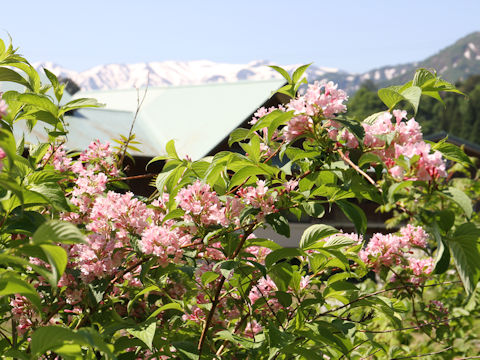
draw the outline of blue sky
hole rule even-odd
[[[4,40],[9,32],[15,44],[30,61],[52,61],[70,69],[81,71],[100,64],[174,60],[194,60],[203,59],[233,63],[245,63],[253,60],[264,59],[280,64],[313,62],[319,66],[335,67],[352,72],[362,72],[378,66],[421,60],[471,32],[480,31],[480,0],[407,0],[395,2],[387,0],[339,0],[335,1],[291,0],[192,1],[172,0],[166,1],[124,0],[32,1],[2,3],[0,26]]]

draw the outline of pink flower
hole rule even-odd
[[[255,320],[252,320],[248,322],[245,328],[245,336],[252,338],[263,330],[262,326]]]
[[[286,126],[285,126],[283,134],[287,142],[290,142],[301,135],[313,132],[313,120],[309,116],[303,115],[298,115],[289,120]]]
[[[197,221],[206,226],[211,225],[221,225],[226,226],[229,224],[225,214],[225,210],[215,192],[210,190],[210,186],[198,180],[193,183],[193,184],[181,189],[178,193],[175,199],[177,200],[179,207],[183,209],[186,213],[186,221]]]
[[[267,184],[262,180],[257,180],[257,187],[250,186],[245,188],[240,188],[237,192],[238,196],[242,199],[245,204],[250,205],[261,210],[261,212],[256,216],[260,219],[263,219],[265,215],[276,212],[275,206],[274,205],[275,201],[272,195],[268,191],[268,187],[264,186]]]
[[[2,161],[5,157],[6,159],[6,154],[4,150],[0,147],[0,169],[1,171],[3,167],[3,163]]]
[[[3,94],[3,92],[0,92],[0,119],[4,117],[7,114],[8,106],[5,101],[1,98]]]

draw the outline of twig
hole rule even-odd
[[[338,152],[342,159],[346,162],[359,173],[363,176],[373,185],[381,192],[382,192],[382,190],[374,180],[366,173],[362,170],[355,164],[343,153],[341,149],[337,149]]]
[[[138,175],[126,177],[115,178],[107,180],[107,183],[117,181],[123,181],[139,179],[155,177],[153,176],[157,175],[152,173],[148,173],[146,174]]]
[[[447,351],[453,348],[453,346],[450,346],[442,350],[436,352],[426,353],[418,355],[414,355],[405,357],[401,357],[393,358],[390,360],[395,360],[406,359],[423,357],[438,354]]]
[[[251,314],[247,312],[240,320],[236,325],[234,330],[233,333],[234,334],[242,327],[243,323],[247,320],[250,315]],[[226,346],[226,345],[228,342],[228,340],[225,340],[216,353],[217,356],[220,356]]]
[[[366,360],[374,355],[380,351],[384,349],[378,349],[372,353],[365,358],[361,358],[360,360]]]
[[[65,139],[64,141],[63,139],[55,150],[55,145],[53,143],[51,144],[52,148],[52,151],[48,158],[45,160],[44,164],[40,166],[40,169],[43,169],[48,163],[57,150],[65,143]]]
[[[147,78],[147,83],[143,96],[144,97],[140,100],[139,90],[137,88],[137,107],[134,116],[134,118],[130,127],[129,132],[126,143],[124,145],[123,152],[122,152],[118,163],[120,168],[123,163],[127,150],[129,142],[130,142],[133,131],[134,125],[137,119],[140,110],[146,97],[149,85],[149,82],[150,78],[148,73]]]
[[[365,340],[351,349],[346,353],[343,354],[339,359],[339,360],[343,359],[347,355],[361,346],[365,343],[371,340],[368,339],[366,340]]]
[[[226,279],[225,276],[222,275],[218,283],[212,304],[211,308],[206,319],[197,347],[199,355],[200,360],[201,356],[207,333],[215,311],[220,299],[220,294]],[[234,259],[240,252],[247,238],[253,230],[256,224],[251,224],[249,228],[244,233],[244,235],[237,247],[233,253],[229,258]]]
[[[453,281],[449,282],[445,282],[433,284],[425,285],[408,284],[406,285],[393,288],[380,290],[360,297],[348,303],[335,308],[324,312],[317,315],[316,318],[323,316],[342,309],[347,307],[357,302],[376,295],[387,292],[396,290],[405,289],[411,287],[431,287],[449,284],[452,284],[461,283],[461,281]]]
[[[126,274],[129,273],[147,261],[151,259],[147,257],[144,258],[139,260],[133,264],[129,267],[122,271],[118,272],[116,276],[110,281],[103,295],[102,299],[104,299],[108,292],[115,283],[122,277]]]
[[[377,334],[388,333],[409,330],[414,330],[422,327],[444,323],[464,317],[465,316],[461,316],[459,317],[454,317],[449,319],[445,319],[437,321],[426,323],[420,323],[415,326],[408,327],[395,329],[383,330],[377,330],[379,331],[373,330],[358,330],[356,331],[367,333]]]
[[[285,139],[284,139],[278,148],[267,158],[263,161],[261,162],[266,163],[269,161],[275,156],[277,155],[280,150],[283,144],[284,145],[286,141]]]

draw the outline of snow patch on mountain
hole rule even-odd
[[[237,64],[221,63],[205,60],[195,61],[175,61],[153,62],[130,64],[112,64],[97,66],[82,72],[78,72],[66,69],[57,64],[50,62],[32,64],[38,69],[44,67],[61,77],[71,79],[84,90],[100,90],[137,88],[147,86],[190,85],[221,82],[232,82],[250,80],[255,81],[282,78],[279,74],[267,65],[274,65],[267,61],[261,60],[253,61],[247,64]],[[310,79],[317,79],[327,74],[337,74],[342,73],[337,69],[333,68],[310,66],[308,73]],[[284,66],[288,72],[300,66],[298,64]]]

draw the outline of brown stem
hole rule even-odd
[[[364,177],[381,192],[382,192],[382,190],[374,180],[366,173],[362,170],[355,164],[343,153],[341,149],[337,149],[338,152],[342,159],[346,162],[359,173]]]
[[[450,346],[442,350],[436,352],[426,353],[418,355],[414,355],[410,356],[393,358],[390,360],[395,360],[406,359],[422,357],[438,354],[449,350],[453,348],[453,346]]]
[[[284,143],[285,145],[286,140],[284,139],[278,148],[267,158],[263,161],[263,163],[267,163],[269,161],[276,155],[277,155],[281,148]]]
[[[154,177],[156,174],[150,173],[146,173],[148,174],[137,175],[133,176],[116,178],[107,180],[107,183],[115,181],[123,181],[139,179],[148,178]]]
[[[234,330],[232,334],[236,334],[243,325],[250,315],[250,313],[246,313],[240,320],[236,325]],[[226,346],[226,345],[228,342],[228,340],[225,340],[216,353],[217,356],[220,356]]]
[[[212,306],[207,316],[198,344],[197,348],[199,353],[199,359],[200,359],[208,330],[210,326],[215,311],[217,306],[220,299],[220,294],[226,279],[222,274],[218,283],[212,303]],[[255,227],[255,223],[250,225],[248,229],[244,232],[243,237],[239,243],[237,247],[229,259],[234,259],[240,252],[247,238],[251,233]]]
[[[421,323],[414,326],[402,328],[385,330],[377,330],[379,331],[371,330],[357,330],[357,331],[366,333],[379,334],[396,332],[410,330],[414,330],[423,327],[431,325],[441,324],[444,323],[464,317],[465,316],[460,316],[462,317],[456,317],[448,319],[444,319],[437,321],[426,323]]]
[[[59,148],[61,146],[66,142],[63,139],[55,150],[55,146],[52,142],[52,151],[48,158],[46,160],[43,165],[40,166],[41,169],[43,169],[48,163],[52,157]]]
[[[106,289],[102,298],[102,300],[104,299],[108,292],[115,283],[122,277],[126,274],[129,273],[147,261],[151,259],[147,257],[144,258],[139,260],[124,270],[117,273],[117,274],[109,283]]]
[[[360,297],[348,303],[335,308],[324,312],[317,315],[316,318],[323,316],[342,309],[347,307],[357,302],[370,297],[383,293],[396,290],[405,289],[411,287],[431,287],[449,284],[452,284],[461,283],[461,281],[453,281],[449,282],[445,282],[433,284],[424,285],[408,284],[406,285],[393,288],[380,290]]]
[[[137,106],[131,126],[130,125],[129,133],[127,138],[127,142],[123,144],[123,151],[121,152],[118,164],[119,169],[123,164],[124,159],[126,154],[129,143],[132,139],[131,139],[133,131],[134,126],[138,116],[140,110],[146,97],[149,85],[149,79],[150,81],[149,74],[148,73],[147,78],[147,85],[144,92],[143,97],[140,101],[140,97],[138,89],[137,90]]]

